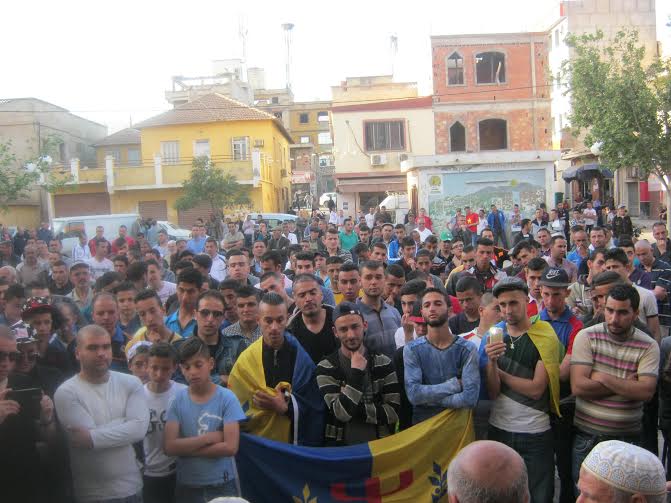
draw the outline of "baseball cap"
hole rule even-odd
[[[309,231],[312,232],[320,232],[319,228],[316,226],[310,226]]]
[[[127,360],[130,361],[134,358],[137,353],[138,349],[143,346],[146,346],[151,347],[152,343],[148,341],[144,340],[143,341],[139,341],[132,345],[129,349],[126,356],[127,356]]]
[[[453,237],[452,233],[446,230],[445,230],[440,233],[440,240],[443,241],[450,241],[454,238]]]
[[[332,317],[332,321],[334,324],[336,320],[341,317],[351,315],[359,315],[362,319],[364,318],[363,314],[359,308],[355,303],[344,301],[339,304],[334,310]]]
[[[22,307],[21,315],[23,319],[24,318],[32,314],[39,312],[52,312],[52,313],[56,310],[50,302],[47,297],[29,297],[24,303]]]
[[[622,209],[626,208],[626,205],[625,204],[621,204],[617,206],[618,209]]]
[[[523,291],[527,296],[529,292],[529,289],[526,283],[517,277],[505,277],[497,282],[492,291],[494,297],[498,297],[501,293],[515,291]]]
[[[571,284],[567,273],[564,269],[558,268],[550,268],[545,271],[539,283],[540,285],[544,286],[560,288],[568,288]]]

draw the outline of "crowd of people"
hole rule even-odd
[[[351,218],[333,209],[325,215],[315,210],[303,227],[293,219],[269,228],[263,217],[235,222],[216,217],[195,222],[190,240],[171,241],[164,232],[147,233],[150,226],[119,227],[117,236],[105,236],[101,226],[90,239],[83,231],[69,255],[46,223],[33,232],[0,233],[0,476],[4,493],[19,501],[134,503],[199,502],[240,493],[235,459],[241,431],[288,443],[311,446],[353,445],[389,436],[448,409],[471,409],[476,440],[456,455],[448,472],[449,501],[552,502],[557,469],[561,502],[665,501],[667,474],[658,456],[658,430],[666,440],[671,430],[671,296],[671,244],[664,221],[653,225],[654,243],[636,239],[626,208],[597,213],[589,202],[576,209],[538,207],[533,219],[522,218],[517,205],[509,216],[492,204],[489,213],[458,209],[448,222],[436,223],[423,208],[395,225],[385,207]]]

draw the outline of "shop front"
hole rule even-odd
[[[572,167],[563,171],[562,176],[567,186],[566,194],[565,198],[569,200],[572,206],[576,205],[588,200],[593,201],[595,207],[604,206],[608,204],[613,204],[613,172],[607,168],[598,163],[591,163]]]

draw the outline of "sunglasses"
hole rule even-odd
[[[0,351],[0,361],[7,359],[11,362],[17,362],[21,357],[21,353],[19,352],[8,352]]]
[[[26,352],[28,353],[19,352],[19,360],[21,361],[25,360],[29,362],[33,362],[37,360],[39,356],[39,352]]]
[[[224,312],[216,310],[216,311],[211,310],[207,309],[200,309],[202,310],[198,310],[198,313],[205,318],[209,318],[211,316],[214,318],[220,318],[224,316]]]

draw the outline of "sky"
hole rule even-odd
[[[292,89],[297,100],[330,99],[330,88],[349,76],[391,74],[392,66],[390,37],[396,36],[398,49],[393,64],[395,80],[418,82],[420,94],[431,94],[431,65],[430,36],[466,33],[493,33],[541,30],[548,27],[558,13],[557,0],[402,0],[341,0],[328,2],[296,0],[248,0],[233,8],[231,1],[117,0],[113,3],[75,0],[6,0],[3,4],[3,26],[0,32],[0,47],[4,47],[0,72],[0,98],[36,97],[53,103],[84,117],[107,125],[110,133],[169,109],[163,93],[170,88],[172,75],[197,76],[212,74],[212,60],[243,57],[239,33],[241,19],[247,30],[247,66],[265,68],[267,88],[285,87],[285,51],[281,23],[294,23],[291,68]],[[658,39],[671,48],[671,29],[664,25],[671,14],[671,0],[656,0]]]

